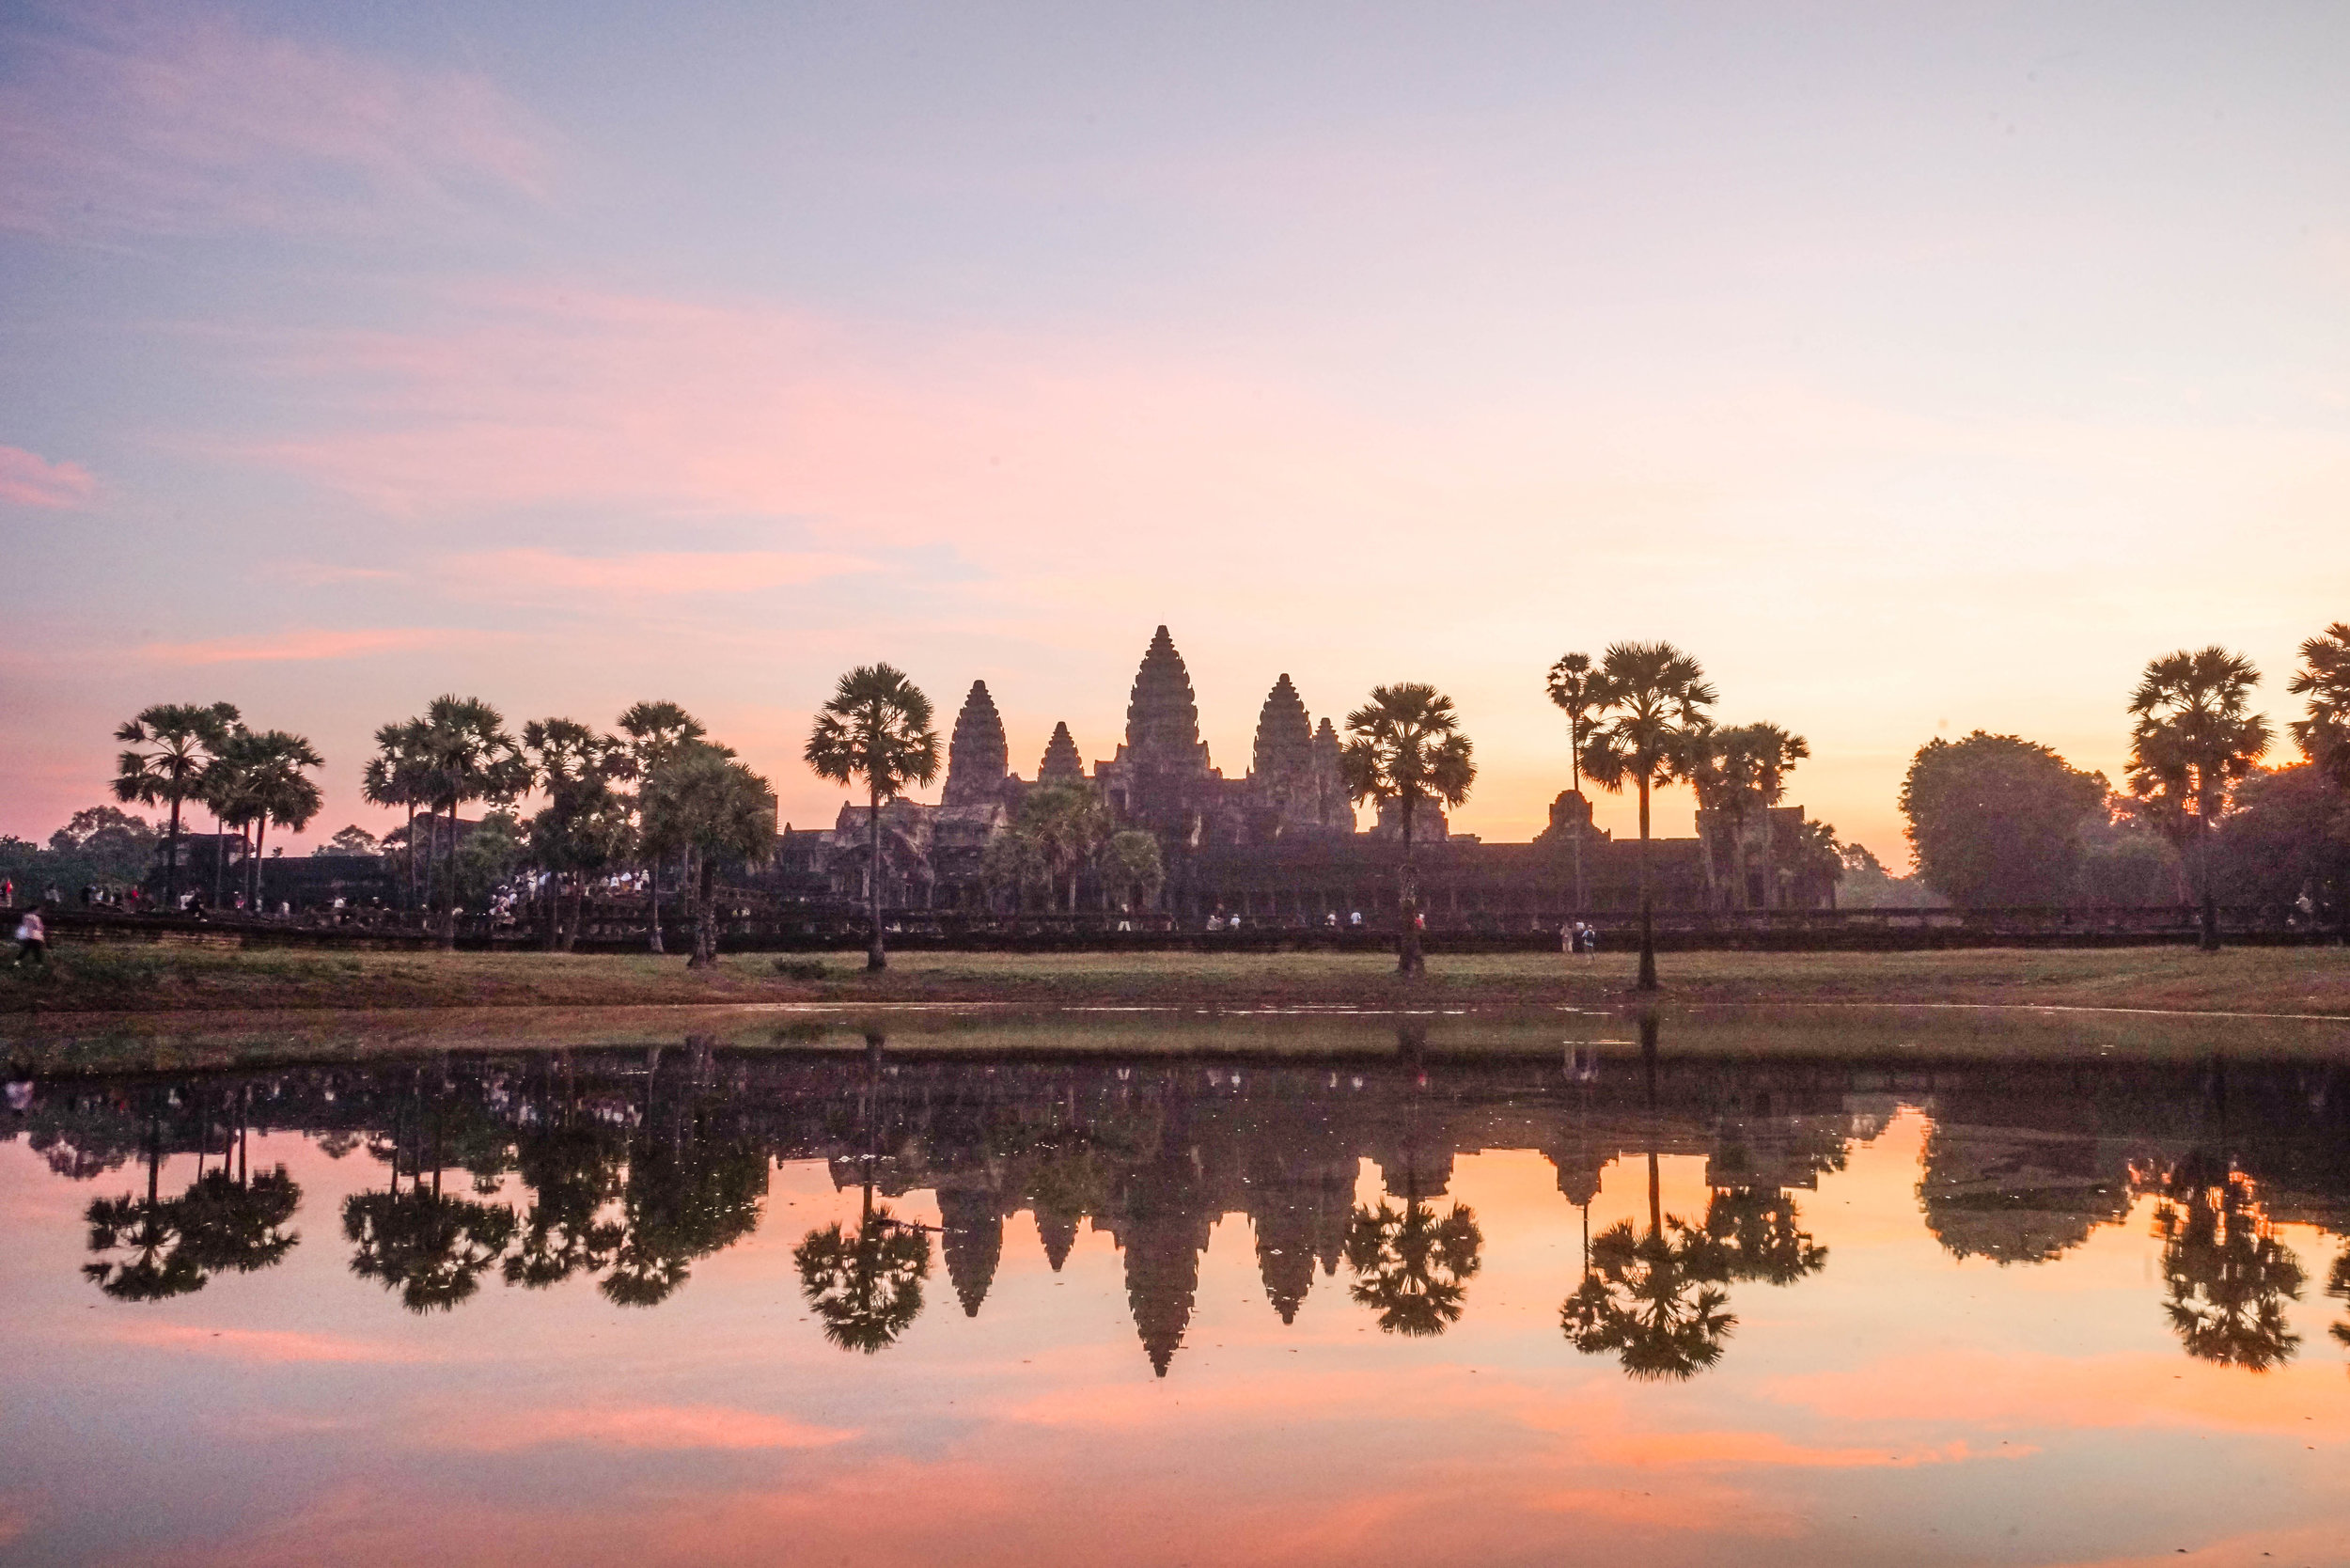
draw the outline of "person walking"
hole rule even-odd
[[[22,917],[16,929],[15,938],[21,946],[14,964],[20,966],[29,958],[46,969],[46,939],[45,927],[38,908],[29,908]]]

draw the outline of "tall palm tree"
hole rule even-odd
[[[2226,808],[2233,786],[2247,776],[2268,746],[2271,731],[2265,717],[2249,712],[2250,696],[2261,676],[2249,660],[2215,644],[2199,651],[2181,651],[2150,661],[2128,708],[2135,717],[2128,776],[2130,790],[2180,841],[2195,843],[2201,912],[2201,948],[2215,952],[2220,945],[2210,862],[2210,842],[2215,823]]]
[[[652,854],[681,853],[696,868],[695,938],[689,968],[713,968],[717,961],[713,900],[715,870],[720,859],[757,860],[769,853],[776,838],[776,798],[767,780],[736,760],[728,748],[699,741],[683,743],[673,757],[644,783],[643,792],[644,838]]]
[[[1453,701],[1424,682],[1374,687],[1366,705],[1347,714],[1348,739],[1340,754],[1341,773],[1353,801],[1397,804],[1404,854],[1399,874],[1399,903],[1402,921],[1398,973],[1408,978],[1424,972],[1417,892],[1414,827],[1416,808],[1423,803],[1458,807],[1466,797],[1477,773],[1471,742],[1460,732]]]
[[[706,738],[706,727],[677,703],[663,699],[634,703],[619,717],[619,731],[626,736],[630,776],[638,782],[636,804],[640,831],[642,826],[643,783],[672,760],[682,746]],[[659,890],[663,855],[647,848],[650,908],[649,950],[656,954],[664,952]]]
[[[1692,786],[1700,809],[1717,812],[1731,826],[1732,879],[1737,904],[1754,907],[1746,886],[1747,827],[1758,814],[1781,802],[1786,794],[1786,776],[1797,761],[1810,758],[1808,741],[1771,722],[1699,729],[1687,734],[1680,771]],[[1767,884],[1773,867],[1766,863],[1765,906],[1769,902]]]
[[[460,698],[452,694],[434,698],[425,714],[426,749],[431,764],[433,803],[447,818],[444,868],[442,946],[454,949],[458,908],[455,871],[457,813],[463,805],[477,800],[504,806],[519,797],[529,787],[529,766],[497,709],[479,698]]]
[[[1566,714],[1570,729],[1571,789],[1580,797],[1581,756],[1584,730],[1597,708],[1597,674],[1590,654],[1571,651],[1561,656],[1549,669],[1546,689],[1551,700]],[[1585,902],[1582,833],[1574,835],[1574,909],[1579,915]]]
[[[322,759],[307,739],[283,730],[240,731],[227,738],[223,758],[233,765],[237,781],[231,797],[254,827],[253,852],[247,872],[249,896],[257,907],[260,898],[260,870],[267,828],[273,821],[295,832],[306,825],[322,807],[322,793],[306,771],[323,766]]]
[[[1607,648],[1597,674],[1596,697],[1602,719],[1584,743],[1582,770],[1610,792],[1621,792],[1627,783],[1637,786],[1640,843],[1638,868],[1641,939],[1637,989],[1656,990],[1650,857],[1652,791],[1680,779],[1691,734],[1708,728],[1707,711],[1718,698],[1697,661],[1669,643],[1620,642]]]
[[[113,790],[119,802],[167,805],[165,908],[176,907],[182,805],[200,792],[203,770],[217,745],[240,720],[239,709],[229,703],[219,702],[208,705],[166,704],[149,707],[118,728],[114,738],[127,748],[119,754]]]
[[[806,761],[820,777],[841,785],[862,777],[869,792],[869,910],[871,933],[868,957],[869,972],[886,968],[882,922],[881,807],[913,785],[928,785],[939,768],[939,739],[932,727],[932,704],[901,672],[885,663],[856,667],[840,678],[836,692],[820,712],[805,749]]]
[[[2306,717],[2291,722],[2291,731],[2306,756],[2340,789],[2350,790],[2350,621],[2330,624],[2324,633],[2304,641],[2299,650],[2302,666],[2288,683],[2287,692],[2309,698]]]
[[[383,726],[375,733],[378,753],[364,765],[362,793],[368,801],[378,806],[405,809],[408,901],[412,909],[420,900],[419,864],[414,837],[417,808],[431,806],[437,776],[433,767],[429,726],[419,717]]]
[[[632,832],[627,803],[611,786],[632,767],[621,742],[573,720],[553,717],[525,724],[520,745],[531,770],[531,787],[547,794],[548,804],[530,822],[531,853],[540,869],[556,876],[559,885],[550,901],[547,938],[550,947],[572,951],[581,921],[588,879],[628,855]],[[561,916],[562,893],[570,892],[572,907],[568,923]]]

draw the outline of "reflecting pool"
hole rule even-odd
[[[20,1079],[1,1114],[0,1559],[36,1562],[1561,1563],[2048,1563],[2350,1562],[2350,1051],[2337,1033],[2246,1052],[2213,1025],[2125,1060],[2098,1040],[2002,1055],[1998,1025],[1773,1032],[1586,1018],[1141,1022],[1081,1053],[1029,1037],[805,1027],[759,1043],[715,1033],[521,1049],[495,1039],[349,1066]]]

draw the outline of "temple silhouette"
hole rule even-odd
[[[1315,926],[1359,912],[1373,922],[1392,915],[1402,827],[1390,804],[1363,830],[1340,774],[1340,732],[1328,713],[1315,720],[1288,673],[1278,675],[1261,705],[1247,772],[1233,778],[1215,766],[1200,732],[1198,701],[1183,657],[1164,624],[1150,638],[1132,684],[1123,740],[1089,769],[1067,723],[1058,723],[1030,779],[1013,771],[1004,723],[985,680],[974,680],[953,724],[939,804],[897,800],[883,808],[883,902],[894,909],[1010,914],[1013,901],[989,885],[981,867],[988,842],[1008,829],[1027,792],[1047,785],[1094,790],[1115,827],[1146,830],[1157,840],[1167,878],[1156,909],[1186,925],[1221,911],[1257,924]],[[1422,907],[1432,926],[1502,931],[1554,929],[1568,914],[1637,908],[1639,846],[1593,826],[1590,800],[1570,788],[1551,802],[1548,826],[1529,843],[1491,843],[1451,831],[1442,808],[1427,804],[1414,813]],[[1700,812],[1698,837],[1651,840],[1651,877],[1656,907],[1670,910],[1810,909],[1833,903],[1834,877],[1798,850],[1806,816],[1800,807],[1778,805],[1734,822],[1718,812]],[[861,906],[870,871],[867,808],[846,801],[831,828],[786,831],[776,866],[789,885]],[[1118,895],[1096,874],[1081,874],[1079,907],[1106,912]]]

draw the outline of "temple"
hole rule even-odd
[[[1152,635],[1131,685],[1123,741],[1089,770],[1068,724],[1057,724],[1030,781],[1012,772],[1006,729],[985,681],[973,681],[953,726],[939,805],[896,800],[882,812],[884,902],[894,909],[1014,916],[1042,898],[989,881],[987,846],[1010,827],[1026,794],[1039,788],[1089,789],[1099,797],[1112,830],[1142,829],[1158,841],[1165,881],[1147,910],[1125,908],[1127,894],[1089,870],[1078,875],[1075,913],[1144,915],[1186,925],[1218,915],[1253,925],[1312,926],[1392,917],[1403,849],[1399,814],[1389,805],[1365,831],[1341,778],[1340,729],[1327,713],[1316,721],[1289,673],[1278,674],[1261,705],[1247,772],[1231,778],[1214,765],[1201,734],[1197,694],[1167,626]],[[1412,822],[1421,903],[1432,928],[1528,930],[1555,925],[1567,915],[1637,908],[1639,846],[1593,826],[1590,801],[1571,788],[1551,803],[1548,826],[1529,843],[1488,843],[1452,831],[1440,807],[1422,802]],[[1801,807],[1769,806],[1738,815],[1701,809],[1696,838],[1652,839],[1650,875],[1658,909],[1761,910],[1824,908],[1833,902],[1833,874],[1810,842]],[[843,900],[864,901],[869,866],[867,812],[849,801],[830,830],[787,832],[778,869]]]

